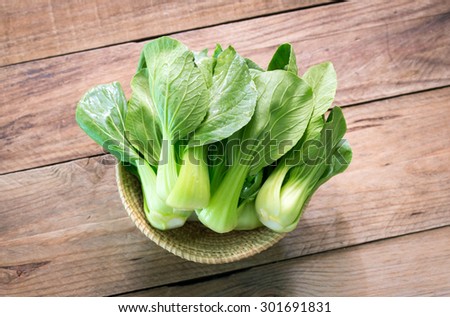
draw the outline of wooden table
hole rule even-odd
[[[322,0],[238,1],[160,1],[102,0],[94,1],[0,0],[0,212],[0,295],[146,295],[289,296],[418,295],[450,295],[450,3],[445,0],[426,1],[392,0],[331,2]],[[354,159],[348,171],[332,180],[317,192],[297,229],[269,250],[243,261],[224,265],[202,265],[185,261],[158,247],[142,235],[127,216],[117,193],[113,166],[101,164],[106,155],[75,125],[74,114],[76,103],[88,88],[101,83],[120,81],[129,95],[129,82],[135,68],[140,50],[147,39],[169,33],[195,50],[214,47],[215,43],[233,44],[239,52],[266,66],[277,44],[288,41],[294,45],[301,73],[311,64],[327,60],[334,62],[339,78],[337,104],[343,105],[349,128],[347,136],[354,150]]]

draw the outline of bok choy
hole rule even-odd
[[[337,85],[336,74],[330,61],[312,67],[299,77],[294,49],[288,42],[278,47],[266,70],[251,60],[240,55],[230,46],[224,49],[218,44],[210,56],[206,50],[193,52],[179,41],[169,37],[162,37],[147,43],[143,47],[136,72],[131,81],[131,97],[127,100],[119,83],[100,85],[89,90],[77,105],[76,119],[80,127],[96,142],[113,155],[139,177],[144,200],[142,208],[150,225],[161,230],[173,229],[184,225],[187,220],[196,219],[215,232],[223,233],[235,230],[251,230],[264,225],[276,231],[287,232],[295,229],[307,203],[318,187],[335,175],[344,171],[350,162],[352,154],[350,147],[343,137],[346,130],[346,124],[341,108],[334,107],[325,121],[325,114],[332,105]]]

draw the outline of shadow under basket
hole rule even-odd
[[[184,259],[195,262],[210,264],[217,264],[233,262],[252,256],[269,248],[285,236],[283,233],[277,233],[265,227],[260,228],[248,231],[234,231],[223,234],[219,234],[207,228],[199,222],[190,221],[180,228],[164,231],[153,228],[147,221],[143,210],[143,206],[141,186],[138,178],[126,170],[121,164],[116,164],[116,177],[119,193],[123,204],[128,214],[139,230],[151,240],[161,247],[174,254]]]

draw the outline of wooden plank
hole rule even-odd
[[[227,276],[202,282],[181,286],[162,287],[144,291],[130,293],[126,296],[169,296],[173,297],[188,296],[450,296],[450,227],[442,228],[371,243],[346,249],[337,250],[261,266]]]
[[[104,157],[84,159],[47,167],[0,176],[0,295],[107,295],[142,289],[276,261],[442,226],[450,225],[450,133],[449,125],[450,111],[446,111],[450,97],[450,87],[381,101],[344,109],[350,129],[348,137],[354,151],[354,159],[345,176],[338,176],[318,190],[298,228],[270,250],[242,262],[215,266],[202,265],[184,261],[151,243],[136,229],[123,210],[115,187],[114,168],[99,163]]]
[[[146,0],[137,2],[132,0],[64,1],[33,0],[17,1],[1,0],[0,5],[0,49],[2,53],[0,57],[0,66],[32,60],[120,43],[191,29],[301,8],[308,7],[332,2],[329,0],[317,0],[239,1],[222,0],[214,1],[197,0],[179,1]]]
[[[294,12],[179,34],[175,35],[195,49],[212,45],[217,41],[224,43],[235,43],[238,50],[262,64],[266,64],[280,39],[291,41],[297,51],[302,71],[308,65],[327,60],[333,60],[339,77],[337,102],[344,105],[437,87],[450,85],[450,39],[446,34],[450,32],[450,20],[446,14],[436,14],[444,11],[445,6],[439,1],[424,7],[422,2],[403,1],[392,11],[391,1],[382,0],[373,4],[346,3],[298,12]],[[0,174],[93,155],[101,153],[101,148],[88,138],[75,123],[74,117],[75,105],[87,89],[97,84],[119,80],[129,95],[129,81],[133,74],[142,43],[122,45],[8,67],[0,68],[0,90],[5,94],[0,101]],[[338,22],[336,16],[343,17]]]

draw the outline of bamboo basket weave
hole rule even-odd
[[[187,222],[183,227],[165,231],[161,231],[150,226],[146,220],[143,209],[143,205],[141,188],[139,180],[125,169],[121,164],[117,164],[116,169],[116,177],[119,193],[123,204],[128,214],[139,230],[151,240],[161,247],[174,254],[184,259],[198,263],[215,264],[234,262],[251,256],[261,252],[272,246],[286,235],[277,233],[265,227],[249,231],[233,231],[228,233],[222,234],[215,233],[198,222]]]

